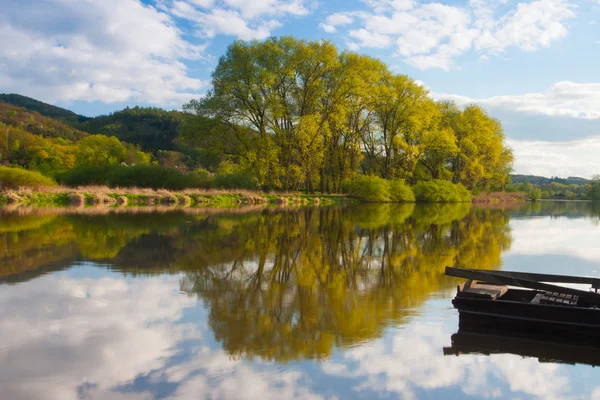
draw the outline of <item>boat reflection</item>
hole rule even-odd
[[[600,366],[600,342],[588,337],[550,335],[546,334],[537,334],[518,330],[518,326],[514,330],[504,327],[476,326],[472,323],[467,323],[460,321],[460,327],[457,333],[451,335],[451,346],[442,348],[445,356],[459,356],[472,354],[479,355],[513,354],[528,358],[537,358],[540,363],[581,364],[596,366]]]

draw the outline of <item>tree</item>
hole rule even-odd
[[[110,137],[102,135],[92,135],[82,139],[77,143],[76,158],[76,165],[115,165],[126,161],[128,154],[127,148],[114,136]]]
[[[589,198],[594,201],[600,201],[600,175],[595,175],[592,180],[592,182],[591,186],[589,190]]]

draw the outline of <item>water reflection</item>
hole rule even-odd
[[[556,364],[543,364],[511,354],[444,356],[442,350],[456,331],[456,314],[449,304],[456,282],[443,276],[445,265],[494,269],[520,255],[511,252],[533,239],[526,223],[550,220],[548,230],[565,221],[599,240],[598,228],[591,220],[595,212],[591,206],[548,205],[534,211],[529,204],[520,211],[472,209],[464,205],[406,206],[384,205],[337,208],[267,209],[249,212],[105,213],[79,211],[75,214],[39,211],[33,214],[5,211],[0,216],[0,279],[11,284],[0,286],[0,398],[20,399],[135,398],[289,398],[460,397],[467,395],[478,397],[588,397],[600,392],[594,385],[595,372]],[[572,264],[583,265],[573,257]]]

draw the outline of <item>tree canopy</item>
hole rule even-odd
[[[513,159],[511,150],[505,146],[501,124],[475,104],[461,109],[451,102],[436,102],[430,97],[427,89],[409,77],[392,73],[380,60],[348,52],[340,52],[328,41],[309,42],[288,36],[260,41],[236,41],[230,45],[214,71],[211,91],[202,100],[194,100],[184,106],[185,111],[200,118],[214,118],[222,125],[223,129],[207,131],[187,130],[187,138],[211,137],[213,143],[222,137],[240,168],[254,171],[259,182],[265,188],[289,190],[299,189],[328,191],[340,191],[344,182],[360,172],[388,179],[402,179],[411,184],[421,180],[444,179],[472,188],[479,187],[503,187],[507,182]]]

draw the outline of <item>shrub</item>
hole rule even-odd
[[[542,192],[540,188],[539,188],[536,187],[531,190],[530,197],[531,200],[535,201],[539,200],[542,196]]]
[[[393,180],[389,182],[389,190],[390,196],[392,201],[397,202],[414,202],[416,201],[414,193],[410,187],[406,185],[404,181],[400,180]]]
[[[69,186],[94,185],[106,185],[112,187],[142,187],[146,188],[180,190],[188,188],[202,187],[206,187],[206,178],[199,174],[186,174],[174,169],[166,168],[154,165],[124,166],[120,165],[114,166],[102,165],[104,166],[79,166],[59,176],[59,181]]]
[[[64,173],[56,175],[59,182],[68,186],[101,185],[108,185],[107,178],[107,174],[111,167],[109,165],[97,166],[92,166],[87,165],[75,167]]]
[[[365,202],[387,202],[391,201],[390,188],[389,182],[387,180],[373,176],[360,176],[348,183],[348,194]]]
[[[19,168],[15,168],[0,166],[0,190],[7,189],[13,189],[21,187],[39,188],[45,186],[55,186],[56,182],[49,178],[35,171],[30,171]]]
[[[454,184],[450,181],[436,180],[431,180],[433,181],[420,182],[413,186],[413,190],[417,201],[422,202],[471,202],[471,193],[461,184]]]
[[[221,173],[214,176],[212,180],[212,186],[216,188],[227,189],[244,189],[257,190],[259,187],[257,179],[250,172],[236,171],[238,172],[225,173]]]

